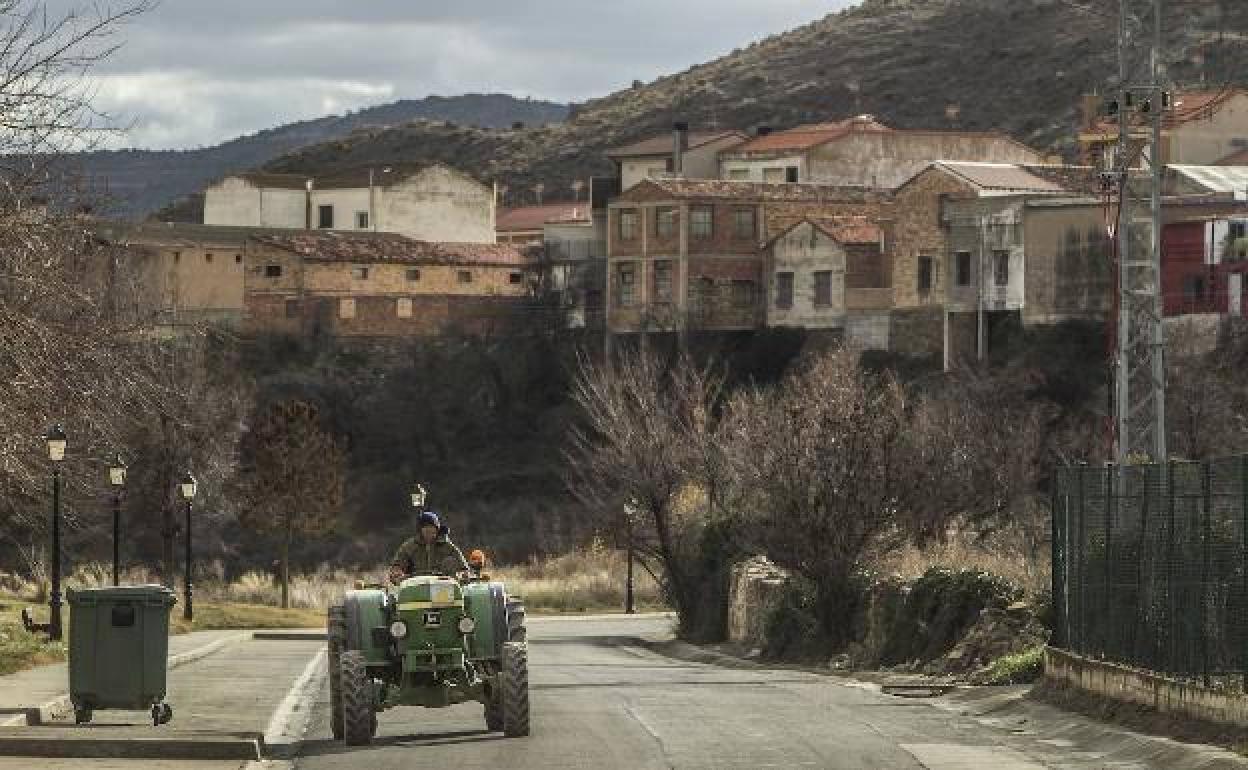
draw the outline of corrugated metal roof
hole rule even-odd
[[[1248,195],[1248,165],[1231,166],[1227,165],[1196,165],[1170,164],[1168,168],[1211,193],[1231,193],[1240,199]]]
[[[1020,165],[1014,164],[949,161],[939,161],[934,164],[963,179],[974,186],[984,190],[999,191],[1040,192],[1064,192],[1065,188],[1055,182],[1033,174]]]
[[[390,233],[356,234],[332,232],[301,232],[296,234],[255,236],[251,239],[256,242],[295,253],[309,260],[322,261],[369,263],[444,264],[525,266],[529,262],[520,252],[511,246],[492,244],[438,242],[421,241]]]
[[[668,134],[652,137],[624,146],[607,150],[605,154],[609,157],[638,157],[671,155],[674,147],[674,141],[673,134]],[[744,142],[748,137],[742,132],[733,130],[713,132],[694,132],[689,134],[689,149],[694,149],[719,140],[730,137],[737,137]]]

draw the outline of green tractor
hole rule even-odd
[[[439,576],[406,577],[393,593],[379,585],[349,590],[343,603],[328,610],[328,646],[333,736],[349,745],[368,745],[377,732],[377,712],[398,706],[445,707],[470,701],[482,702],[487,728],[513,738],[530,734],[526,627],[524,604],[517,598],[508,596],[502,583],[471,576],[463,580]]]

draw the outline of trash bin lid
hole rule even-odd
[[[162,602],[171,605],[176,603],[176,596],[173,591],[161,585],[115,586],[85,589],[72,589],[68,591],[68,599],[71,605],[81,604],[132,602]]]

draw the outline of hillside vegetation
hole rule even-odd
[[[1081,93],[1104,88],[1117,71],[1115,4],[1077,3],[1066,0],[869,0],[862,5],[756,43],[708,63],[574,107],[568,122],[523,130],[483,130],[455,124],[420,122],[305,148],[269,163],[270,170],[297,172],[341,169],[372,163],[423,160],[447,161],[482,178],[507,185],[512,203],[531,202],[535,183],[545,184],[545,199],[568,197],[572,180],[613,171],[602,150],[668,129],[675,118],[689,121],[695,128],[781,126],[871,112],[890,125],[905,128],[997,129],[1034,146],[1070,153]],[[1242,77],[1247,66],[1242,35],[1216,35],[1220,29],[1248,30],[1248,4],[1214,1],[1174,9],[1169,17],[1171,74],[1181,83]],[[946,114],[952,105],[959,107],[955,120]]]

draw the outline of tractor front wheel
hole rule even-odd
[[[506,606],[506,617],[508,629],[508,636],[507,641],[514,642],[527,642],[526,612],[523,601],[515,598],[508,598]]]
[[[518,737],[530,735],[530,713],[527,656],[527,643],[507,642],[502,645],[502,669],[500,679],[502,691],[503,731],[507,737]]]
[[[345,651],[340,654],[340,679],[343,729],[346,744],[352,746],[369,745],[375,732],[376,718],[373,687],[373,683],[369,675],[363,654],[357,651]]]
[[[504,715],[502,691],[498,685],[487,689],[487,697],[484,706],[484,713],[487,729],[492,732],[499,732],[504,730]]]
[[[340,659],[342,652],[347,648],[347,627],[345,609],[341,604],[329,607],[327,620],[328,632],[328,663],[331,703],[331,732],[335,740],[342,740],[344,736]]]

